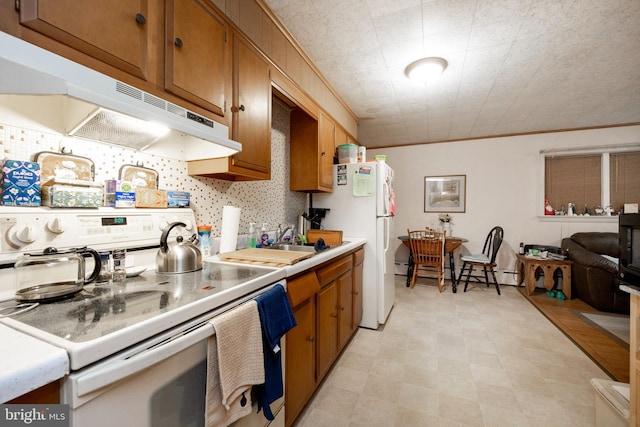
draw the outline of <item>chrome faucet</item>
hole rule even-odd
[[[297,228],[295,224],[287,226],[283,229],[280,223],[276,231],[275,237],[274,244],[278,243],[301,244],[303,243],[300,237],[297,233]],[[285,235],[286,237],[287,232],[290,232],[290,239],[285,241]]]
[[[274,243],[282,243],[284,237],[287,232],[288,231],[292,230],[292,226],[287,226],[283,231],[281,223],[279,224],[276,231],[275,239]]]

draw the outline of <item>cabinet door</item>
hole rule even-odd
[[[271,145],[271,85],[268,65],[248,43],[244,38],[234,34],[234,101],[232,109],[233,115],[233,133],[234,139],[242,144],[242,151],[232,157],[233,165],[266,174],[265,179],[270,179]]]
[[[341,145],[347,144],[348,138],[347,134],[342,127],[338,126],[336,126],[335,131],[335,138],[334,149],[337,150],[337,148]],[[334,156],[337,154],[334,150]]]
[[[353,267],[353,323],[351,327],[354,331],[362,321],[362,282],[364,275],[364,271],[361,264]]]
[[[314,391],[316,383],[315,372],[316,330],[315,324],[316,316],[315,298],[311,298],[300,305],[293,311],[297,326],[288,331],[286,335],[285,358],[285,389],[286,425],[290,426],[302,410],[308,399]]]
[[[337,353],[338,333],[338,306],[337,281],[333,281],[328,285],[322,288],[318,296],[318,378],[321,379],[329,369]]]
[[[200,0],[167,0],[166,5],[166,69],[165,88],[177,95],[221,116],[225,115],[225,93],[227,79],[230,72],[230,57],[226,37],[227,25],[220,15]]]
[[[363,266],[364,250],[360,249],[354,256],[353,281],[353,320],[352,329],[355,330],[359,325],[362,320],[363,312],[363,302],[362,298],[363,280]]]
[[[87,0],[83,1],[73,0],[20,0],[20,23],[25,26],[97,59],[136,76],[146,79],[148,54],[146,24],[148,13],[148,0]]]
[[[353,273],[350,271],[344,274],[337,279],[338,293],[339,322],[338,329],[338,352],[342,349],[352,335],[353,330]]]
[[[322,113],[320,114],[319,129],[319,150],[318,154],[319,170],[319,183],[321,187],[332,188],[333,186],[333,159],[335,151],[335,123],[328,117]]]

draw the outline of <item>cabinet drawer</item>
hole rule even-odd
[[[312,272],[310,272],[291,280],[287,280],[287,292],[291,306],[295,307],[307,300],[311,298],[321,290],[316,275]]]
[[[336,261],[330,265],[321,269],[317,270],[317,277],[321,287],[335,280],[339,276],[345,272],[352,269],[353,263],[353,256],[346,256]]]
[[[354,266],[356,266],[362,264],[364,259],[364,248],[361,248],[354,253],[353,258],[353,262]]]

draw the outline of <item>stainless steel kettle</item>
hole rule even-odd
[[[157,253],[156,258],[156,267],[158,273],[182,273],[196,271],[202,269],[202,255],[200,250],[192,241],[197,239],[197,235],[193,235],[190,240],[185,241],[181,235],[176,238],[176,243],[169,246],[167,242],[168,236],[170,232],[174,227],[179,226],[186,227],[186,224],[181,222],[175,222],[168,225],[163,231],[160,242],[160,248]]]

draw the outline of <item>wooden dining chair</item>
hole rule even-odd
[[[414,265],[410,285],[411,289],[414,287],[418,272],[420,270],[436,271],[439,291],[443,293],[444,287],[444,255],[445,233],[432,230],[407,230],[409,238],[409,243]]]

